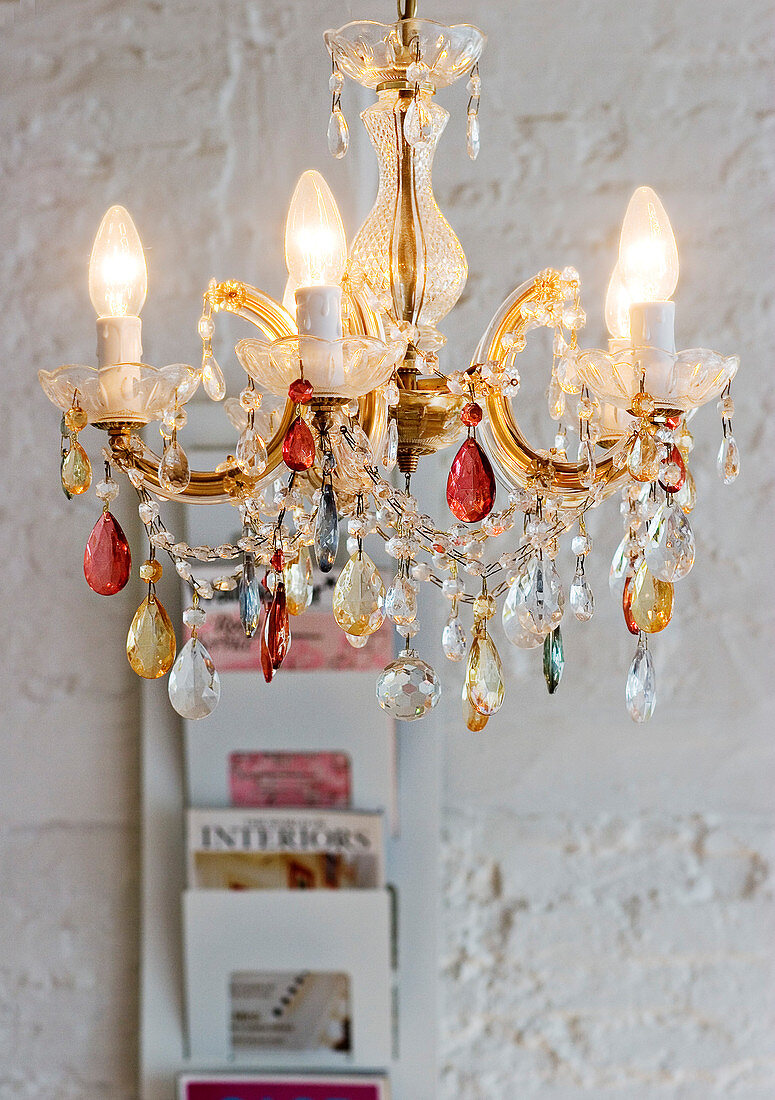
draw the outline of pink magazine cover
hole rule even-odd
[[[232,1078],[202,1078],[186,1077],[179,1080],[179,1100],[390,1100],[386,1078],[348,1078],[255,1076]]]

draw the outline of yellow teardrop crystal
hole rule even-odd
[[[643,423],[631,447],[627,462],[629,472],[636,481],[643,483],[652,481],[659,475],[661,455],[654,430]]]
[[[652,575],[644,561],[637,572],[633,584],[633,594],[630,608],[632,617],[639,628],[648,633],[657,633],[667,626],[672,616],[674,592],[672,583],[660,580]]]
[[[301,615],[310,605],[313,595],[313,573],[311,557],[307,546],[300,546],[299,556],[297,561],[285,567],[284,574],[286,589],[286,605],[290,614],[296,616]]]
[[[503,702],[505,690],[502,663],[496,647],[489,635],[484,630],[475,635],[470,649],[467,663],[465,685],[469,701],[480,714],[490,716],[499,710]]]
[[[149,595],[139,606],[131,623],[127,637],[126,649],[129,662],[136,674],[147,679],[154,679],[164,676],[173,665],[176,652],[176,642],[174,630],[170,619],[165,609],[155,595]]]
[[[71,438],[70,450],[61,464],[61,476],[63,487],[71,496],[85,493],[90,487],[92,474],[90,462],[87,454],[76,438]]]
[[[462,707],[463,719],[468,729],[473,732],[478,732],[485,728],[490,716],[482,714],[473,707],[468,697],[467,682],[464,678],[462,693]]]
[[[333,611],[336,622],[346,633],[360,637],[373,634],[383,624],[385,613],[385,587],[376,566],[366,553],[355,552],[342,571],[335,587],[333,599]]]

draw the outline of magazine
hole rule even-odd
[[[258,1074],[236,1076],[184,1075],[178,1078],[178,1100],[389,1100],[388,1082],[386,1077],[371,1075],[325,1076]]]

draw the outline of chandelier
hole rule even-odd
[[[313,597],[313,556],[323,574],[334,570],[344,522],[349,556],[333,588],[333,616],[352,646],[360,649],[389,619],[403,639],[402,652],[377,678],[378,704],[402,721],[422,718],[439,701],[440,677],[415,651],[420,585],[432,584],[450,608],[441,642],[446,659],[464,664],[461,707],[467,728],[480,731],[504,703],[504,676],[493,624],[500,596],[504,640],[522,649],[541,649],[548,692],[556,691],[564,668],[561,621],[567,606],[579,621],[592,619],[595,601],[584,570],[591,545],[584,514],[618,493],[625,528],[610,569],[610,588],[621,601],[625,629],[638,640],[626,683],[626,709],[637,723],[650,718],[657,692],[649,639],[671,622],[676,584],[692,569],[696,548],[689,518],[697,492],[687,461],[693,444],[689,421],[699,407],[716,398],[723,434],[716,467],[725,485],[739,474],[730,387],[740,361],[703,348],[675,351],[673,294],[678,280],[678,252],[668,216],[654,191],[640,186],[629,201],[605,304],[608,348],[584,349],[578,339],[585,322],[577,270],[543,270],[513,291],[490,319],[469,364],[444,372],[438,358],[445,341],[437,326],[456,304],[468,276],[464,250],[434,199],[431,176],[434,151],[449,118],[435,91],[467,77],[466,151],[473,160],[479,152],[480,60],[486,37],[472,25],[445,26],[418,17],[414,0],[400,0],[396,23],[352,22],[323,36],[331,57],[329,149],[338,159],[348,152],[349,132],[341,101],[346,76],[375,91],[377,100],[360,115],[380,161],[377,200],[349,249],[335,198],[318,172],[304,172],[291,200],[284,237],[288,282],[282,303],[241,281],[209,282],[198,327],[203,349],[201,365],[148,366],[142,359],[140,312],[148,290],[145,257],[132,219],[120,205],[108,209],[93,245],[88,287],[97,315],[97,367],[68,365],[38,374],[45,393],[61,410],[61,480],[68,498],[88,491],[93,471],[78,435],[89,424],[105,432],[104,475],[95,488],[103,509],[85,546],[84,575],[93,591],[113,596],[131,575],[131,548],[110,507],[120,491],[113,471],[124,473],[135,491],[150,550],[138,571],[148,590],[129,627],[126,648],[131,668],[148,680],[166,676],[172,706],[188,720],[210,715],[220,696],[220,677],[199,634],[213,592],[237,589],[244,634],[256,637],[264,678],[270,683],[292,645],[292,618],[305,612]],[[217,316],[227,311],[259,330],[234,349],[247,378],[240,395],[225,401],[237,437],[233,452],[213,470],[192,470],[181,442],[189,401],[200,385],[214,402],[224,400],[227,386],[211,349]],[[552,448],[535,449],[519,428],[519,357],[533,328],[554,332],[547,409],[557,428]],[[167,501],[234,506],[243,534],[233,543],[190,546],[167,527],[160,507]],[[431,518],[411,490],[419,460],[444,448],[454,452],[445,489],[450,515]],[[188,639],[177,653],[175,630],[156,593],[164,554],[192,592],[183,620]],[[367,549],[379,538],[396,566],[387,588]],[[557,564],[559,541],[567,535],[577,563],[566,592]],[[223,571],[214,581],[196,576],[199,562],[221,562]],[[161,455],[140,434],[151,423],[160,424]]]

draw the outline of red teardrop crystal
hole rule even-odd
[[[490,462],[478,442],[473,438],[468,438],[462,444],[453,461],[447,483],[447,499],[450,510],[460,520],[471,523],[479,521],[489,514],[494,505],[496,489],[495,478]]]
[[[659,483],[663,490],[667,493],[671,494],[677,492],[683,487],[686,477],[686,466],[682,455],[677,445],[673,445],[671,452],[666,462],[663,462],[663,469],[667,466],[676,466],[679,472],[677,477],[669,484],[660,475]]]
[[[640,634],[640,629],[633,616],[631,606],[633,597],[634,573],[630,573],[626,578],[624,585],[622,596],[622,606],[625,622],[630,633],[636,636]]]
[[[262,635],[261,660],[263,673],[267,682],[271,681],[274,671],[278,670],[286,656],[291,642],[290,616],[287,608],[285,584],[281,579],[277,584],[271,606],[266,618]]]
[[[131,551],[125,535],[120,525],[109,511],[104,511],[96,523],[87,542],[84,554],[84,575],[88,584],[97,594],[112,595],[121,591],[128,581],[131,573]]]
[[[315,457],[315,446],[312,432],[304,420],[299,415],[291,424],[283,441],[282,453],[284,462],[289,469],[299,472],[308,470],[313,464]]]

